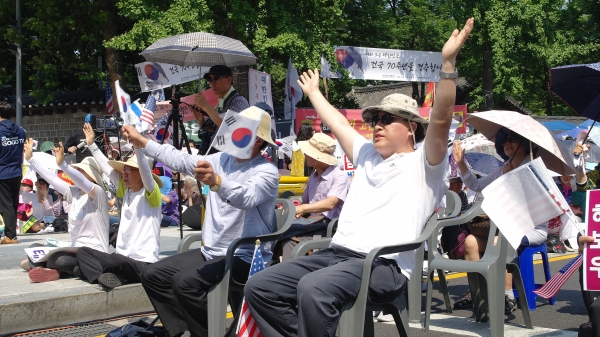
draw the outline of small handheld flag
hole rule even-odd
[[[235,112],[229,110],[225,115],[217,133],[212,143],[212,147],[216,148],[221,151],[240,159],[250,159],[256,138],[257,130],[260,124],[261,119],[256,120]],[[248,109],[258,109],[255,106]]]
[[[241,309],[240,318],[237,328],[238,337],[262,337],[262,336],[254,319],[247,303],[244,298]],[[265,267],[264,261],[262,257],[262,253],[260,247],[260,241],[256,240],[255,248],[250,270],[249,277],[264,269]]]
[[[105,95],[105,103],[109,114],[113,114],[114,112],[113,98],[112,91],[108,78],[107,78],[106,82]]]
[[[548,299],[554,296],[572,275],[582,264],[583,259],[580,253],[576,258],[572,260],[568,263],[551,278],[548,282],[538,289],[533,291],[536,294],[541,297]]]

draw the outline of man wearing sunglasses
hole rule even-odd
[[[217,65],[210,68],[209,72],[204,75],[204,78],[210,86],[212,90],[218,97],[218,104],[214,107],[209,104],[205,97],[201,94],[197,95],[195,101],[196,106],[204,111],[208,115],[209,119],[205,121],[203,114],[193,109],[194,116],[198,123],[200,130],[211,133],[210,138],[206,137],[202,140],[210,143],[214,138],[225,114],[229,110],[240,112],[250,107],[248,100],[242,95],[236,92],[232,84],[233,79],[231,69],[223,65]],[[211,154],[219,151],[213,148]],[[203,144],[203,148],[208,148],[207,144]]]
[[[319,90],[319,74],[317,70],[303,73],[298,82],[325,124],[330,128],[356,169],[353,181],[340,214],[337,231],[331,240],[328,248],[321,249],[309,256],[294,258],[268,268],[250,277],[243,292],[262,336],[334,336],[340,317],[342,307],[355,299],[359,293],[365,256],[375,247],[402,244],[417,238],[448,188],[448,167],[447,142],[456,96],[456,56],[472,30],[474,21],[471,17],[461,31],[455,29],[442,49],[442,62],[435,104],[428,124],[418,113],[417,103],[407,95],[395,94],[385,97],[379,105],[364,109],[362,115],[365,122],[374,126],[374,137],[372,141],[365,139],[351,126],[347,119],[326,100]],[[415,263],[414,250],[380,257],[374,262],[371,274],[369,296],[376,302],[397,301],[405,291]],[[416,149],[416,143],[424,139],[423,145]],[[418,269],[414,277],[421,277]],[[427,123],[428,127],[426,136],[424,130]]]

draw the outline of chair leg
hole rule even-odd
[[[480,281],[480,275],[477,273],[467,273],[467,276],[472,298],[474,315],[477,322],[485,321],[487,319],[486,300],[485,296],[487,287],[486,288],[485,280]]]
[[[363,336],[366,337],[374,337],[374,325],[373,312],[368,310],[366,311],[365,312],[364,323],[364,327]]]
[[[551,279],[551,274],[550,269],[547,252],[541,252],[542,260],[543,261],[544,273],[546,282]],[[555,305],[555,297],[551,297],[549,300],[549,302],[551,305]]]
[[[485,279],[487,286],[487,296],[489,303],[489,320],[491,337],[500,337],[504,335],[504,292],[499,290],[504,290],[504,277],[501,275],[493,275],[497,273],[489,273]]]
[[[529,310],[532,311],[536,310],[536,301],[537,295],[532,291],[536,289],[535,282],[535,272],[533,262],[533,256],[529,254],[521,254],[518,259],[519,263],[520,272],[522,277],[524,288],[527,299]]]
[[[443,294],[447,313],[451,314],[453,313],[452,304],[450,300],[447,282],[445,275],[443,270],[437,270],[439,282],[440,282],[440,286]]]
[[[425,308],[424,329],[426,331],[430,330],[429,329],[431,310],[432,295],[433,287],[433,283],[432,279],[433,275],[433,270],[429,270],[429,274],[427,278],[427,288],[426,301]]]
[[[409,319],[411,323],[421,323],[421,305],[422,297],[421,286],[422,278],[424,247],[424,243],[416,250],[416,254],[415,265],[413,275],[408,283],[408,300],[409,306],[408,311]]]
[[[210,323],[208,329],[208,337],[222,337],[225,333],[227,306],[227,302],[229,281],[229,275],[226,275],[228,281],[223,281],[211,288],[207,294],[208,310],[208,320]]]
[[[512,265],[510,272],[512,275],[513,282],[516,288],[518,295],[519,302],[524,319],[525,325],[528,329],[533,329],[532,321],[531,320],[529,308],[521,275],[518,265]]]
[[[373,322],[372,311],[368,311],[360,312],[355,306],[355,301],[347,304],[342,308],[341,312],[341,316],[338,327],[339,331],[341,337],[362,337],[364,330],[364,325],[368,320],[365,321],[365,317],[369,312],[371,315],[370,322]]]

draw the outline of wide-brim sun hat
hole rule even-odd
[[[95,182],[97,184],[101,186],[103,185],[102,175],[101,170],[95,159],[92,157],[86,157],[79,163],[70,164],[72,167],[81,169],[89,175]]]
[[[338,162],[337,158],[333,155],[336,148],[336,144],[334,140],[329,136],[325,134],[321,133],[316,133],[307,141],[299,141],[298,144],[303,153],[308,156],[320,162],[330,165],[336,165]]]
[[[370,123],[372,119],[380,110],[406,119],[420,124],[427,124],[430,122],[419,114],[417,102],[409,96],[402,94],[390,94],[382,99],[379,105],[371,106],[367,107],[360,112],[365,123]]]
[[[267,112],[255,106],[252,106],[240,112],[240,115],[250,118],[254,120],[260,120],[259,126],[256,132],[257,137],[262,139],[275,146],[278,146],[272,138],[271,135],[271,118]]]
[[[137,160],[137,156],[134,155],[124,162],[122,161],[113,161],[115,160],[108,161],[108,163],[113,169],[121,174],[123,173],[124,166],[128,166],[132,167],[137,168],[139,169],[139,165]],[[152,173],[153,178],[160,188],[162,188],[163,187],[163,183],[160,178],[156,174]],[[152,165],[148,161],[149,169],[150,169]]]

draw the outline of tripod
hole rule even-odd
[[[179,130],[185,130],[185,127],[183,123],[183,119],[179,112],[180,100],[176,96],[176,87],[173,86],[171,103],[172,107],[172,111],[167,120],[165,127],[166,131],[171,124],[173,131],[172,135],[174,147],[179,151],[182,147],[179,141]],[[183,237],[182,206],[180,182],[180,172],[176,175],[173,175],[172,180],[173,184],[177,186],[178,206],[178,210],[180,218],[180,239],[184,238]],[[188,154],[191,154],[191,149],[189,145],[189,141],[186,133],[183,131],[181,137],[187,149]],[[160,143],[163,144],[166,137],[163,137]],[[203,207],[205,207],[204,200],[203,201]]]

